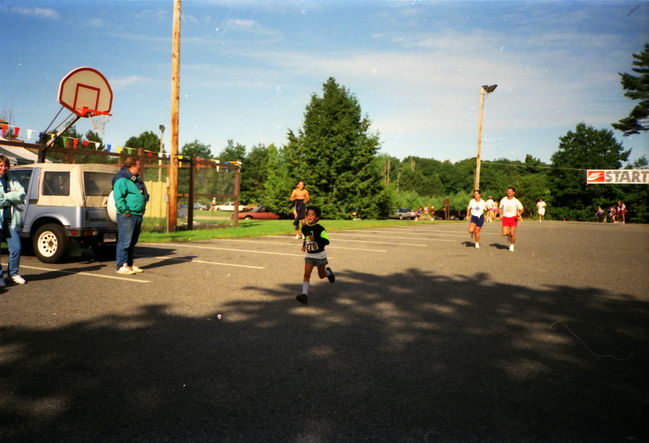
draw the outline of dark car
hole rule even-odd
[[[394,213],[394,218],[397,218],[401,220],[408,219],[415,219],[417,218],[417,214],[410,208],[400,208]]]
[[[251,210],[239,212],[238,219],[250,219],[273,220],[291,218],[286,214],[283,215],[277,214],[271,211],[264,205],[260,205]]]

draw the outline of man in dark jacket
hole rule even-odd
[[[114,176],[112,180],[113,188],[113,193],[117,214],[118,237],[116,251],[116,268],[118,273],[130,275],[144,271],[133,264],[133,258],[134,248],[139,238],[143,216],[149,196],[146,187],[139,174],[141,169],[140,161],[132,157],[127,157],[122,167]]]

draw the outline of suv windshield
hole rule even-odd
[[[94,172],[86,171],[83,173],[84,179],[85,196],[108,196],[112,189],[112,173],[100,172]]]

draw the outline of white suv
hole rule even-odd
[[[37,164],[14,166],[8,173],[21,183],[26,192],[23,216],[24,222],[20,231],[22,239],[32,239],[34,253],[39,260],[49,263],[59,262],[66,254],[73,240],[83,247],[92,247],[96,253],[114,253],[117,230],[116,224],[110,220],[107,210],[108,196],[112,189],[112,177],[119,170],[117,166],[105,164],[79,164],[37,163]]]

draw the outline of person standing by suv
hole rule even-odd
[[[117,212],[118,236],[116,250],[116,271],[121,274],[129,274],[142,273],[142,269],[134,265],[133,260],[134,247],[139,238],[143,216],[149,196],[145,184],[139,175],[141,168],[140,161],[132,157],[126,157],[122,167],[112,178],[114,200]]]
[[[21,212],[17,205],[24,203],[25,191],[18,181],[12,180],[8,172],[10,168],[10,162],[8,157],[0,154],[0,205],[1,217],[0,240],[7,242],[9,253],[9,259],[7,272],[10,279],[16,284],[26,284],[25,279],[19,275],[19,268],[21,252],[21,242],[18,231],[22,222],[22,217]],[[0,264],[0,287],[5,287],[4,272]]]

